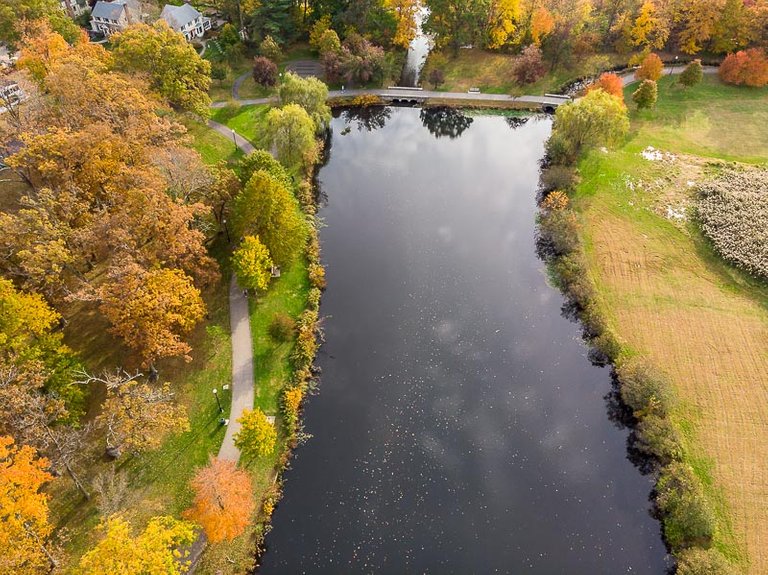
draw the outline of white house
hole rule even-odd
[[[91,27],[93,31],[102,33],[106,36],[110,36],[112,33],[124,30],[128,26],[141,21],[141,12],[138,0],[118,0],[110,1],[98,0],[91,11]]]
[[[72,18],[76,18],[81,15],[88,10],[88,4],[86,0],[60,0],[60,4],[63,10]]]
[[[211,29],[211,20],[203,15],[188,3],[180,6],[165,5],[161,13],[160,18],[166,21],[171,28],[178,32],[182,33],[188,41],[203,36],[205,32]]]
[[[24,99],[24,94],[19,85],[15,81],[0,77],[0,114],[4,113]]]

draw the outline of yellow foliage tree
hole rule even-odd
[[[58,314],[52,310],[40,295],[17,291],[11,282],[5,279],[0,279],[0,346],[6,350],[18,352],[20,347],[25,347],[30,338],[39,338],[49,330],[59,318]]]
[[[225,540],[231,540],[243,533],[250,521],[254,506],[252,485],[249,473],[236,467],[235,462],[211,457],[207,466],[198,470],[191,482],[191,486],[195,494],[193,507],[184,513],[185,517],[201,525],[210,541],[214,543]]]
[[[416,24],[415,17],[418,6],[417,0],[385,0],[385,6],[394,12],[397,25],[393,41],[395,45],[405,48],[407,48],[415,37],[416,33]]]
[[[191,347],[182,338],[204,317],[206,308],[199,291],[185,273],[177,269],[156,269],[147,271],[135,264],[128,264],[123,268],[115,271],[110,279],[101,289],[102,301],[101,310],[113,326],[111,331],[124,339],[126,344],[138,352],[145,366],[159,358],[182,355],[189,362]]]
[[[102,527],[105,531],[105,537],[81,558],[79,565],[81,575],[138,574],[167,575],[180,575],[187,571],[187,564],[177,547],[190,544],[194,539],[194,528],[190,523],[165,516],[152,518],[144,531],[139,536],[133,536],[131,526],[125,519],[118,515],[110,518]]]
[[[641,7],[631,32],[633,42],[636,46],[640,46],[645,50],[659,50],[663,48],[669,37],[669,22],[660,14],[654,1],[652,0],[646,0]]]
[[[240,431],[236,434],[234,440],[236,446],[246,458],[256,458],[265,457],[273,453],[275,448],[277,436],[275,426],[267,420],[266,415],[258,408],[251,410],[245,410],[242,416],[237,420],[241,425]]]
[[[258,236],[246,236],[241,244],[233,254],[232,261],[233,268],[242,287],[259,290],[265,290],[271,278],[271,270],[273,263],[268,250],[260,240]]]
[[[489,19],[487,28],[488,40],[488,48],[493,49],[497,49],[502,47],[509,43],[517,29],[517,23],[521,15],[521,9],[520,0],[493,0],[490,7],[489,14]]]
[[[57,564],[45,545],[45,541],[52,531],[48,518],[48,496],[39,492],[43,485],[53,478],[46,470],[48,466],[47,460],[37,458],[35,450],[28,446],[14,447],[12,437],[0,437],[0,550],[0,573],[12,573],[16,575],[32,575],[48,571]]]

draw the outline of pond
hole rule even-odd
[[[610,371],[591,365],[578,326],[562,316],[563,297],[550,284],[535,247],[536,193],[540,158],[552,125],[548,118],[468,117],[454,111],[380,108],[368,113],[345,112],[333,120],[330,159],[318,174],[325,200],[321,238],[329,285],[321,305],[326,339],[317,362],[322,369],[319,395],[310,397],[305,409],[305,428],[313,437],[298,450],[286,478],[285,495],[275,513],[260,574],[402,573],[663,574],[667,566],[659,526],[649,513],[650,478],[640,474],[627,457],[627,434],[609,418]]]

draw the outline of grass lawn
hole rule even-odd
[[[220,161],[235,161],[243,155],[242,151],[234,145],[233,141],[229,139],[196,120],[188,116],[181,116],[177,118],[187,129],[190,140],[190,146],[198,152],[206,164],[214,164]]]
[[[228,271],[223,269],[221,281],[204,295],[210,316],[208,321],[197,328],[190,338],[193,360],[189,365],[181,361],[167,361],[159,364],[161,379],[170,382],[179,402],[186,407],[191,428],[189,432],[168,438],[159,449],[134,458],[127,457],[118,464],[117,470],[127,475],[130,487],[122,507],[124,515],[136,526],[144,526],[151,516],[166,514],[177,516],[192,503],[188,483],[196,468],[207,463],[209,454],[218,452],[225,430],[218,422],[220,415],[211,390],[231,380],[231,347],[229,334]],[[97,528],[100,518],[94,500],[84,502],[66,476],[52,484],[51,515],[58,534],[67,536],[66,549],[72,564],[99,539]],[[98,355],[97,349],[115,349],[115,341],[102,328],[100,337],[79,338],[80,329],[88,329],[88,316],[78,315],[81,324],[71,323],[78,328],[78,334],[68,334],[68,342],[87,359]],[[99,473],[113,465],[99,458],[82,472],[87,485]],[[222,397],[226,410],[230,399],[225,392]]]
[[[258,143],[262,125],[271,106],[267,104],[262,105],[256,105],[240,106],[234,105],[223,108],[213,110],[211,117],[212,120],[228,126],[255,144]]]
[[[724,160],[768,164],[768,133],[764,130],[768,113],[768,89],[733,88],[720,84],[716,77],[706,77],[702,85],[685,90],[668,78],[661,80],[659,101],[656,110],[632,114],[632,133],[623,147],[609,153],[593,152],[580,163],[582,181],[573,200],[583,219],[584,243],[591,275],[599,294],[599,304],[613,329],[629,352],[642,354],[670,376],[678,400],[672,417],[684,436],[686,457],[702,479],[719,519],[715,546],[751,574],[768,572],[768,496],[765,480],[768,475],[768,439],[764,431],[768,420],[768,356],[765,345],[768,340],[768,286],[739,272],[718,257],[693,222],[669,219],[667,210],[684,211],[691,206],[695,183],[713,175],[712,161]],[[639,153],[649,144],[675,155],[656,163],[642,158]]]
[[[456,56],[446,51],[447,61],[444,67],[445,83],[438,88],[443,91],[464,92],[476,86],[486,93],[500,93],[516,95],[531,94],[542,94],[555,91],[563,84],[569,80],[588,73],[595,65],[595,59],[580,59],[571,66],[562,66],[548,73],[538,82],[524,86],[518,85],[514,78],[515,55],[490,52],[476,48],[471,49],[460,49]],[[600,59],[603,66],[620,62],[617,55],[596,56]],[[422,83],[424,87],[432,87],[423,76]]]

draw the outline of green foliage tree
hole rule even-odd
[[[246,236],[240,246],[234,252],[232,258],[232,264],[240,285],[248,289],[265,290],[268,286],[271,276],[271,270],[273,263],[268,250],[260,240],[258,236]]]
[[[712,50],[716,53],[730,53],[745,48],[756,36],[752,23],[753,18],[743,0],[726,0],[712,33]]]
[[[133,535],[131,525],[119,515],[109,518],[102,527],[105,532],[104,538],[93,548],[83,555],[79,563],[79,573],[83,575],[101,575],[109,573],[126,573],[162,575],[181,575],[186,572],[188,565],[184,555],[179,553],[178,548],[191,544],[195,537],[194,528],[191,523],[164,516],[152,518],[144,531],[137,536]]]
[[[229,71],[229,67],[225,63],[219,62],[215,62],[211,64],[211,79],[216,81],[221,82],[227,78]]]
[[[658,87],[656,82],[652,80],[644,80],[636,91],[632,94],[632,98],[638,109],[647,109],[655,106],[658,96]]]
[[[664,468],[657,483],[657,503],[663,515],[664,535],[673,551],[695,546],[709,548],[716,529],[716,521],[712,509],[703,492],[701,483],[690,466],[679,462],[674,462]]]
[[[147,74],[152,87],[172,104],[205,117],[209,114],[210,99],[207,93],[210,86],[210,62],[200,57],[194,48],[185,39],[183,35],[174,31],[161,19],[151,26],[143,24],[135,24],[111,37],[115,69],[126,72]]]
[[[293,189],[294,186],[291,177],[281,163],[265,150],[257,150],[240,159],[238,166],[238,171],[243,185],[247,183],[256,171],[262,170],[267,172],[278,180],[288,189]]]
[[[246,15],[246,19],[250,22],[249,28],[253,31],[257,38],[263,38],[270,36],[279,44],[286,44],[293,40],[297,31],[294,6],[294,0],[271,0],[267,2],[261,2],[257,4],[252,12]]]
[[[271,35],[267,35],[259,45],[259,54],[264,57],[267,58],[273,62],[277,62],[282,58],[283,52],[279,45]]]
[[[298,104],[307,112],[314,122],[316,132],[320,133],[326,129],[331,119],[330,109],[326,103],[328,96],[328,88],[323,82],[314,77],[303,78],[293,73],[289,72],[284,75],[282,83],[279,88],[279,97],[281,105]]]
[[[696,59],[689,63],[679,77],[679,82],[687,87],[691,87],[700,83],[703,78],[703,68],[700,60]]]
[[[319,52],[321,51],[320,46],[321,39],[327,31],[331,29],[331,18],[330,14],[325,14],[320,18],[311,26],[309,36],[309,43],[312,48]]]
[[[274,425],[268,421],[266,415],[258,408],[251,410],[244,410],[243,415],[237,420],[241,425],[240,431],[236,433],[234,439],[236,447],[240,450],[243,456],[254,459],[265,457],[273,453],[275,449],[277,437],[277,433]]]
[[[424,25],[424,30],[432,35],[438,48],[450,47],[456,52],[462,45],[474,44],[483,38],[489,18],[489,4],[483,0],[426,0],[426,5],[429,9],[429,15]]]
[[[266,117],[266,127],[264,134],[266,147],[274,148],[278,158],[283,165],[290,169],[302,168],[307,169],[315,163],[319,155],[319,147],[315,137],[317,125],[304,108],[297,104],[288,104],[281,108],[274,108],[269,111]]]
[[[677,564],[676,575],[738,575],[740,572],[730,563],[725,558],[720,552],[713,548],[708,549],[692,548],[683,551],[677,554],[678,563]]]
[[[594,90],[576,102],[571,102],[557,108],[555,124],[555,140],[566,148],[564,156],[573,162],[583,150],[600,146],[610,146],[620,141],[627,133],[629,129],[629,123],[626,107],[620,100],[601,90]]]
[[[235,212],[237,226],[241,235],[258,236],[268,250],[276,264],[284,266],[294,260],[305,244],[307,236],[307,224],[302,214],[296,199],[290,190],[277,178],[265,171],[259,169],[253,175],[235,201]]]

